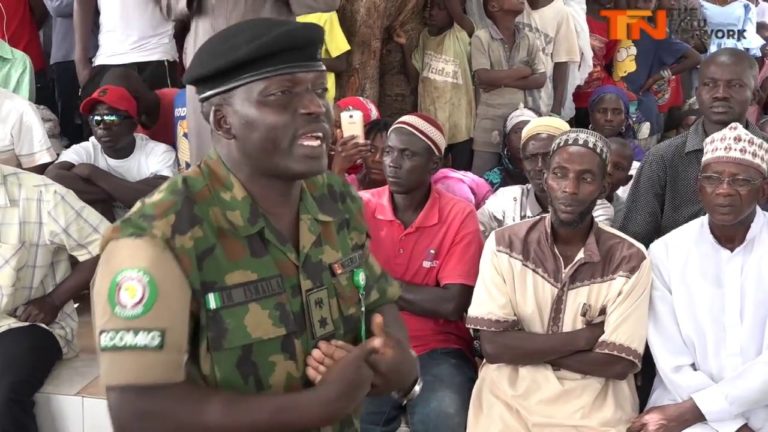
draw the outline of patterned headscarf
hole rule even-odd
[[[598,133],[587,129],[570,129],[557,137],[554,141],[550,155],[554,155],[555,152],[564,147],[569,146],[578,146],[586,148],[596,153],[604,164],[608,164],[608,140]]]

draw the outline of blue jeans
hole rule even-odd
[[[420,395],[405,406],[390,396],[370,397],[365,401],[361,418],[361,432],[396,432],[400,425],[402,416],[406,414],[412,432],[466,432],[467,417],[471,395],[477,376],[476,364],[464,351],[457,349],[437,349],[419,356],[419,364],[423,386]]]

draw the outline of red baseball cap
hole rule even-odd
[[[106,85],[99,88],[89,97],[83,101],[80,107],[80,111],[85,115],[90,115],[94,106],[99,103],[103,103],[115,109],[126,112],[133,118],[137,118],[137,103],[131,94],[127,90],[122,87],[111,85]]]

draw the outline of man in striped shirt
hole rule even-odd
[[[37,430],[34,412],[33,396],[42,386],[58,359],[77,356],[76,332],[78,324],[77,314],[72,299],[87,288],[95,270],[101,237],[108,227],[108,222],[92,208],[78,199],[73,192],[42,176],[6,166],[0,164],[0,431],[28,432]],[[70,266],[70,255],[81,261],[73,270]]]

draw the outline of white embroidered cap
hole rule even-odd
[[[703,149],[702,167],[709,163],[721,161],[737,163],[757,169],[764,176],[768,175],[768,143],[750,133],[741,124],[734,122],[724,129],[709,136],[703,143]]]

